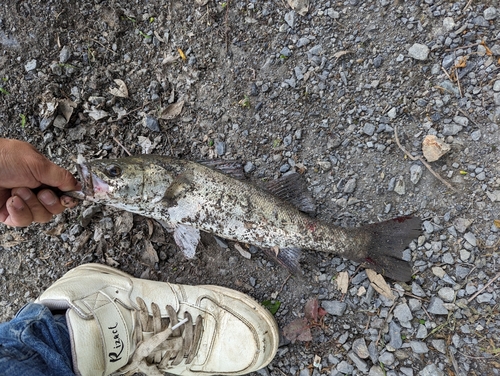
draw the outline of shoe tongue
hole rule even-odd
[[[130,341],[133,330],[133,319],[130,314],[125,308],[118,304],[109,296],[101,291],[74,302],[80,307],[85,306],[87,311],[92,317],[83,317],[73,309],[67,310],[67,320],[73,345],[73,360],[74,366],[82,376],[89,375],[108,375],[118,370],[128,363],[130,355],[133,351]]]

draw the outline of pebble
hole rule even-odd
[[[458,134],[463,128],[463,127],[457,124],[451,123],[449,124],[445,124],[443,128],[442,134],[445,136],[453,136]]]
[[[454,19],[451,17],[445,17],[443,20],[443,26],[445,30],[446,31],[448,32],[454,29],[456,25]]]
[[[420,180],[422,176],[423,172],[423,169],[421,165],[419,164],[413,164],[410,168],[410,179],[412,183],[416,185]]]
[[[353,193],[356,188],[356,184],[357,182],[355,178],[351,178],[353,179],[348,180],[344,187],[344,193]]]
[[[386,351],[380,355],[378,360],[382,363],[387,366],[393,365],[395,361],[395,357],[393,353],[389,352]]]
[[[424,342],[416,341],[410,341],[410,346],[412,350],[414,353],[419,354],[427,353],[429,350],[427,346]]]
[[[387,375],[385,371],[381,367],[377,365],[373,365],[370,369],[368,376],[385,376]]]
[[[143,126],[147,127],[149,129],[154,132],[160,132],[160,129],[158,120],[154,117],[150,115],[146,115],[143,120]]]
[[[474,234],[472,232],[468,232],[464,234],[464,239],[470,244],[475,247],[477,244],[476,238]]]
[[[352,374],[354,367],[345,361],[342,361],[337,365],[336,370],[344,374]],[[308,372],[310,371],[308,370],[307,370]],[[309,375],[309,373],[306,374]]]
[[[444,372],[439,369],[435,364],[429,364],[420,371],[419,374],[421,376],[445,376]]]
[[[60,63],[66,63],[71,57],[71,49],[67,46],[63,46],[63,47],[60,52],[59,59]]]
[[[334,316],[341,316],[345,313],[347,306],[348,305],[344,302],[336,301],[322,301],[322,307],[330,314]]]
[[[296,44],[296,47],[301,48],[299,47],[307,46],[310,42],[310,41],[307,37],[303,37],[299,39]]]
[[[285,21],[290,27],[290,28],[294,28],[297,19],[297,15],[295,11],[292,10],[292,11],[286,13],[284,17]]]
[[[404,177],[400,176],[396,183],[394,187],[394,192],[395,192],[400,195],[404,195],[406,192]]]
[[[374,134],[376,129],[374,125],[370,123],[366,123],[363,128],[363,131],[366,135],[371,136]]]
[[[500,92],[500,80],[496,80],[493,85],[493,90],[496,92]]]
[[[358,356],[357,354],[353,352],[349,352],[348,355],[348,357],[352,360],[356,367],[357,368],[363,373],[367,373],[369,371],[369,367],[367,363],[359,357]]]
[[[447,315],[449,311],[445,308],[443,300],[435,296],[433,296],[430,300],[430,302],[427,308],[427,311],[432,314],[439,315]]]
[[[215,145],[215,151],[218,156],[223,156],[226,152],[226,143],[222,141],[217,141]]]
[[[486,9],[485,9],[483,13],[485,21],[486,20],[493,20],[497,18],[497,9],[494,7],[490,7]]]
[[[247,161],[244,166],[244,168],[243,168],[245,173],[250,173],[254,171],[255,170],[255,166],[254,165],[251,161]]]
[[[410,309],[406,303],[402,303],[404,304],[399,304],[394,310],[394,315],[398,320],[402,326],[408,328],[412,329],[412,326],[410,322],[413,318],[412,314]]]
[[[401,329],[399,325],[398,325],[393,321],[392,320],[389,324],[389,334],[390,340],[389,344],[394,350],[401,348],[403,344],[401,336]]]
[[[364,338],[359,338],[355,340],[354,339],[352,346],[353,351],[354,351],[359,358],[364,359],[368,358],[370,354]]]
[[[453,302],[455,298],[455,291],[450,287],[442,287],[438,292],[439,297],[445,302]]]
[[[410,48],[408,52],[409,56],[417,60],[424,61],[428,58],[430,50],[427,46],[423,44],[415,43]]]
[[[486,293],[478,295],[476,299],[478,303],[487,303],[491,301],[493,297],[493,294],[489,293]]]
[[[281,166],[280,167],[279,171],[282,173],[285,173],[290,170],[291,166],[287,163],[286,163]]]
[[[446,354],[446,344],[444,340],[437,339],[433,339],[431,342],[433,347],[437,350],[443,354]]]
[[[25,70],[28,72],[30,72],[36,69],[37,67],[37,60],[35,59],[33,59],[29,61],[25,64]]]

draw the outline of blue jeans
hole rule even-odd
[[[49,309],[40,304],[30,303],[23,307],[10,322],[0,324],[0,376],[60,376],[73,375],[70,339],[65,317],[64,315],[53,315]]]

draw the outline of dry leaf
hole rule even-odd
[[[126,85],[124,81],[120,79],[115,79],[114,82],[116,83],[118,87],[110,87],[109,92],[113,95],[117,97],[128,98],[128,90]]]
[[[440,140],[434,135],[427,135],[424,139],[422,145],[422,151],[424,156],[428,162],[432,162],[437,160],[451,149],[450,145]]]
[[[313,365],[315,368],[319,368],[321,366],[321,362],[322,358],[320,356],[316,355],[314,356]]]
[[[168,55],[170,56],[165,56],[163,60],[162,61],[162,65],[171,64],[178,60],[178,58],[180,57],[176,56]]]
[[[64,223],[61,223],[56,226],[44,232],[47,233],[45,234],[52,236],[57,236],[61,235],[64,231],[66,227]]]
[[[306,318],[299,318],[286,325],[283,329],[283,335],[293,343],[295,343],[297,340],[302,341],[312,341],[312,336],[310,328],[308,322]]]
[[[456,68],[465,68],[467,64],[467,56],[461,56],[459,59],[459,60],[455,65]]]
[[[338,291],[339,290],[344,294],[346,294],[348,289],[349,281],[349,276],[347,272],[340,272],[338,275],[336,281]]]
[[[235,243],[234,246],[237,251],[238,249],[238,251],[243,257],[247,259],[251,259],[251,254],[247,251],[242,248],[238,243]]]
[[[486,41],[482,41],[480,44],[484,47],[486,51],[486,55],[488,56],[492,56],[493,54],[492,52],[488,47],[485,42]]]
[[[494,225],[498,228],[500,228],[500,220],[494,220]]]
[[[144,240],[144,251],[142,255],[141,256],[141,260],[146,263],[152,265],[153,265],[159,262],[159,258],[157,253],[151,242],[148,240]]]
[[[187,59],[183,51],[181,50],[183,49],[177,48],[179,54],[182,59],[182,60],[186,60]]]
[[[342,50],[344,51],[339,51],[334,54],[333,57],[336,57],[334,58],[338,59],[343,56],[349,53],[352,53],[352,51],[348,50]]]
[[[371,283],[371,286],[378,292],[390,300],[394,300],[395,298],[391,290],[391,289],[385,280],[383,276],[370,269],[365,269],[367,276]]]
[[[173,119],[181,114],[183,107],[183,106],[185,102],[182,100],[179,101],[171,104],[161,111],[161,114],[159,118],[165,120],[169,120]]]
[[[72,115],[74,110],[77,106],[77,104],[70,100],[64,99],[58,101],[58,112],[66,119],[66,123],[69,121]]]
[[[309,7],[309,0],[287,0],[288,5],[295,11],[301,15],[303,16],[308,13]]]
[[[312,298],[306,302],[304,309],[305,317],[309,320],[315,322],[317,322],[319,317],[318,313],[319,307],[319,302],[317,298]]]

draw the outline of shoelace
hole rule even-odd
[[[151,313],[149,312],[145,302],[140,298],[136,298],[141,311],[136,316],[136,323],[134,336],[138,345],[128,364],[119,370],[119,374],[130,375],[140,372],[153,376],[163,376],[171,366],[176,366],[183,362],[190,364],[196,355],[199,343],[203,333],[203,320],[201,316],[197,317],[194,325],[191,316],[188,312],[184,312],[184,319],[179,321],[176,311],[169,304],[165,307],[169,318],[162,318],[159,306],[155,303],[151,303]],[[145,338],[144,333],[152,334],[150,338]]]

